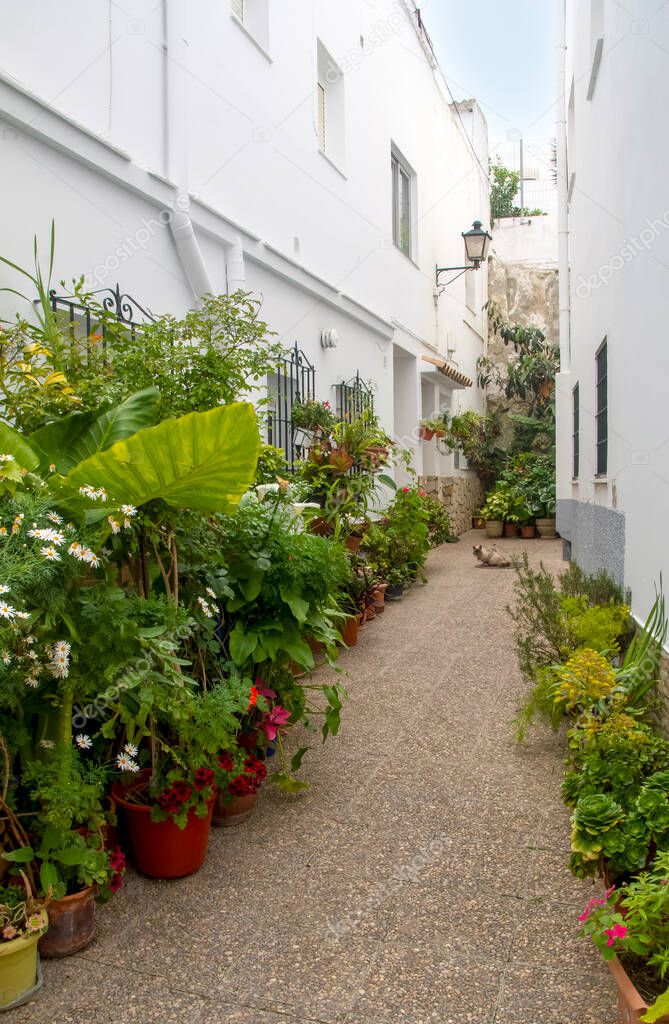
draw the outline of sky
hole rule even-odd
[[[549,141],[555,134],[556,25],[555,0],[416,0],[443,70],[456,99],[475,97],[488,120],[490,150],[507,141],[507,131],[521,129],[526,141]]]

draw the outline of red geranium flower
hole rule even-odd
[[[214,771],[208,768],[199,768],[194,773],[194,785],[196,790],[200,791],[207,787],[211,786],[214,780]]]
[[[250,756],[249,758],[245,759],[243,767],[246,774],[250,775],[258,786],[264,781],[267,775],[267,769],[264,763],[258,759]]]
[[[117,893],[121,887],[123,883],[123,875],[119,872],[115,872],[111,877],[109,881],[109,887],[112,893]]]
[[[246,775],[240,775],[231,780],[228,786],[229,792],[235,796],[245,796],[255,793],[257,788],[252,779]]]
[[[218,764],[221,769],[226,772],[230,772],[234,770],[234,761],[231,755],[228,751],[224,751],[218,758]]]

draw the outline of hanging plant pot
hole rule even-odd
[[[0,1010],[7,1010],[24,1004],[32,999],[42,986],[42,977],[39,965],[38,946],[39,936],[37,934],[30,936],[23,936],[0,944]],[[46,911],[42,911],[43,918],[46,924]]]
[[[182,877],[195,873],[202,865],[206,856],[215,796],[208,801],[208,814],[203,818],[198,817],[193,809],[189,811],[185,829],[180,829],[171,818],[158,822],[151,821],[151,806],[128,801],[127,796],[148,786],[149,770],[143,770],[135,782],[126,787],[117,782],[112,785],[112,795],[123,812],[126,820],[132,860],[137,870],[149,877],[166,879]]]
[[[353,553],[357,553],[360,547],[362,540],[361,536],[356,536],[355,534],[351,534],[346,538],[345,542],[345,546],[349,551]]]
[[[420,427],[419,432],[421,439],[428,441],[432,440],[435,435],[435,431],[433,429],[426,427]]]
[[[219,793],[215,801],[212,819],[213,825],[221,827],[229,827],[240,824],[247,820],[251,815],[257,799],[257,793],[229,798],[225,800],[223,794]]]
[[[536,527],[540,537],[543,539],[553,539],[557,536],[555,528],[555,518],[536,518]]]
[[[619,1020],[621,1024],[640,1024],[642,1018],[648,1010],[648,1005],[640,995],[620,961],[615,957],[607,962],[609,969],[617,987],[618,993]],[[663,1015],[657,1019],[657,1024],[669,1024],[669,1015]]]
[[[49,924],[48,932],[39,940],[39,952],[46,958],[62,958],[73,954],[85,948],[91,941],[95,933],[95,887],[89,886],[76,893],[59,899],[51,900],[47,909]]]
[[[333,528],[332,524],[322,517],[318,516],[310,520],[308,526],[309,532],[318,536],[330,536],[333,532]]]
[[[507,537],[514,537],[514,538],[518,536],[518,524],[508,522],[504,524],[504,536]]]
[[[357,614],[346,619],[342,628],[341,633],[344,644],[348,647],[351,647],[356,645],[358,641],[358,635],[360,618]]]

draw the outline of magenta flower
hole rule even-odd
[[[625,938],[628,932],[628,927],[619,924],[615,924],[613,928],[609,929],[605,929],[605,933],[608,937],[607,946],[613,946],[617,938]]]
[[[291,714],[288,710],[279,706],[275,706],[272,710],[264,715],[262,725],[265,730],[268,741],[273,741],[277,736],[280,729],[287,724]]]
[[[584,923],[590,915],[597,907],[606,905],[606,900],[591,898],[588,902],[583,913],[579,917],[579,922]]]
[[[256,681],[256,687],[258,694],[265,698],[269,700],[274,700],[277,696],[276,692],[271,689],[265,687],[258,681]]]

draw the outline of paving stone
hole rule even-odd
[[[564,971],[512,966],[507,967],[494,1024],[613,1024],[618,1018],[615,1002],[613,983],[604,964],[600,962],[597,967],[587,971]]]

